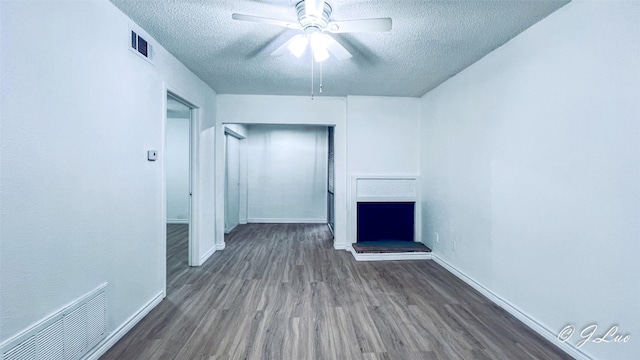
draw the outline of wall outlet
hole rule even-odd
[[[438,244],[439,244],[439,234],[438,232],[434,232],[435,234],[435,243]]]
[[[455,251],[456,251],[457,247],[457,243],[458,242],[454,241],[452,243],[452,250]]]

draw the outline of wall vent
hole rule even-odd
[[[139,31],[130,30],[130,42],[129,49],[136,54],[150,63],[153,64],[153,48],[146,35],[142,36]]]
[[[75,360],[80,358],[106,337],[106,283],[78,299],[68,306],[23,332],[0,346],[2,360]]]

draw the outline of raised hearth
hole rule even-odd
[[[361,254],[377,254],[384,253],[388,254],[399,253],[431,253],[431,249],[419,242],[397,241],[372,241],[368,242],[359,242],[352,245],[352,246],[356,253]]]

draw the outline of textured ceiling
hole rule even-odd
[[[402,96],[419,97],[462,70],[568,2],[563,0],[471,0],[463,1],[441,0],[327,0],[333,8],[332,20],[346,20],[362,18],[392,17],[393,29],[387,33],[366,33],[332,34],[334,38],[353,54],[353,58],[341,61],[332,57],[322,65],[324,96],[358,95]],[[219,94],[248,94],[309,95],[311,91],[311,60],[308,52],[299,59],[290,54],[280,57],[273,57],[269,54],[299,31],[271,25],[232,20],[231,13],[238,13],[296,21],[295,4],[300,0],[110,0]],[[320,68],[315,66],[315,92],[317,96]]]

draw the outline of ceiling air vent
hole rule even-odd
[[[149,62],[153,64],[152,59],[153,61],[153,49],[151,45],[147,39],[142,36],[137,32],[131,29],[130,34],[130,44],[129,49],[136,54]]]

